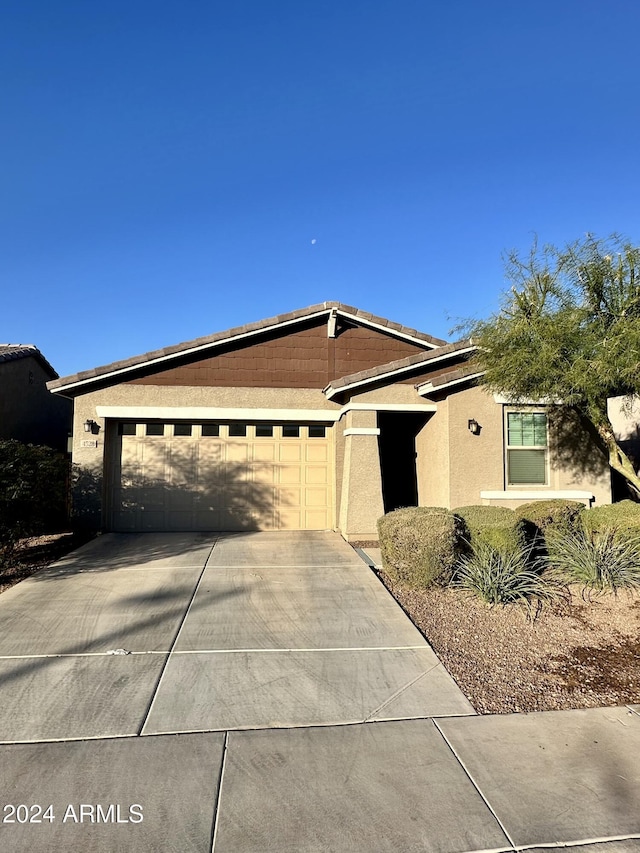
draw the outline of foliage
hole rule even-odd
[[[559,499],[551,499],[530,502],[519,506],[515,511],[516,516],[530,522],[544,535],[547,529],[551,527],[564,529],[568,531],[578,528],[580,516],[585,510],[584,504],[576,501]]]
[[[607,398],[618,396],[631,397],[640,393],[640,375],[637,356],[640,349],[640,249],[615,235],[601,242],[590,236],[563,249],[547,246],[540,250],[535,242],[528,258],[522,260],[515,251],[507,257],[507,275],[512,283],[511,290],[505,294],[500,312],[488,319],[471,325],[471,334],[479,349],[474,359],[478,369],[484,371],[483,383],[491,390],[502,394],[516,403],[531,400],[553,402],[578,415],[582,422],[593,430],[608,453],[609,464],[625,478],[635,492],[640,495],[640,481],[631,463],[618,444],[607,411]]]
[[[580,520],[585,511],[585,506],[581,502],[559,499],[552,499],[532,502],[516,507],[515,514],[530,526],[529,531],[529,536],[535,547],[538,554],[544,554],[546,550],[546,542],[556,536],[562,536],[570,534],[580,528]]]
[[[101,473],[74,463],[71,472],[72,520],[74,530],[94,531],[100,528],[102,499],[102,478]]]
[[[377,523],[384,568],[393,580],[418,588],[425,588],[434,583],[448,583],[451,578],[456,561],[460,553],[463,531],[462,521],[449,510],[435,507],[413,507],[399,509],[385,515]]]
[[[640,504],[630,500],[625,500],[618,503],[594,507],[584,512],[581,518],[582,527],[587,535],[612,531],[620,538],[634,538],[640,536]]]
[[[524,520],[517,517],[513,510],[504,507],[473,505],[459,508],[454,511],[464,521],[466,528],[466,537],[472,547],[478,542],[483,542],[502,552],[514,552],[526,547],[528,538],[527,533],[528,526]]]
[[[67,500],[68,463],[63,455],[46,446],[28,445],[15,440],[0,441],[0,559],[7,560],[19,538],[59,530],[66,520]]]
[[[565,537],[557,537],[549,542],[549,559],[556,572],[569,583],[579,583],[587,590],[617,592],[621,588],[634,589],[640,588],[640,536],[620,538],[614,529],[604,529],[590,533],[581,531]]]
[[[561,587],[552,576],[543,574],[541,570],[543,566],[536,563],[532,558],[531,548],[526,547],[513,550],[502,551],[481,540],[477,540],[468,554],[461,557],[457,565],[452,585],[475,595],[491,606],[519,603],[530,609],[534,604],[536,609],[544,602],[556,599],[561,593]]]

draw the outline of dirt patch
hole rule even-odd
[[[554,710],[640,703],[640,594],[601,595],[585,602],[578,588],[571,589],[570,599],[545,607],[533,623],[518,606],[491,608],[478,600],[451,589],[412,590],[395,584],[382,573],[381,579],[426,638],[477,711],[486,714]]]
[[[25,539],[20,541],[9,565],[0,567],[0,593],[20,582],[81,545],[89,541],[92,535],[64,532]]]

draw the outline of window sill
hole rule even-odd
[[[594,501],[595,497],[592,492],[580,490],[551,490],[544,487],[527,489],[513,489],[502,491],[480,491],[480,497],[484,500],[520,500],[525,501],[543,499],[560,499],[573,500],[585,502],[589,505]]]

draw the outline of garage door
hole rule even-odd
[[[308,424],[185,423],[129,423],[113,424],[113,460],[110,479],[111,507],[109,527],[121,531],[169,530],[173,531],[218,530],[326,529],[333,527],[333,473],[332,430],[328,425]]]

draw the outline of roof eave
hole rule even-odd
[[[479,372],[471,373],[461,377],[458,377],[447,382],[435,385],[431,382],[424,383],[414,386],[417,392],[420,396],[427,397],[432,394],[437,393],[468,382],[474,381],[484,375],[484,370]]]
[[[470,345],[461,349],[452,351],[439,355],[436,353],[423,361],[417,361],[412,364],[408,364],[390,371],[384,372],[349,383],[343,386],[334,387],[330,382],[323,391],[329,400],[338,394],[362,387],[368,384],[372,384],[419,369],[426,365],[430,366],[447,360],[466,355],[476,349],[474,345]],[[380,368],[384,368],[383,364]]]
[[[152,358],[139,357],[128,362],[117,362],[84,373],[91,375],[76,374],[52,380],[47,386],[51,392],[65,396],[65,392],[72,392],[84,387],[106,382],[114,378],[176,359],[213,349],[261,334],[268,334],[276,330],[317,318],[336,310],[339,315],[353,322],[371,327],[388,334],[408,340],[427,349],[433,350],[446,343],[430,336],[419,336],[406,328],[393,324],[386,326],[376,321],[373,315],[361,315],[347,306],[341,307],[341,303],[325,302],[307,309],[301,309],[288,319],[281,319],[290,315],[278,315],[270,325],[248,324],[239,331],[214,340],[210,340],[190,347],[188,341],[184,348],[169,352],[158,350],[159,355]]]

